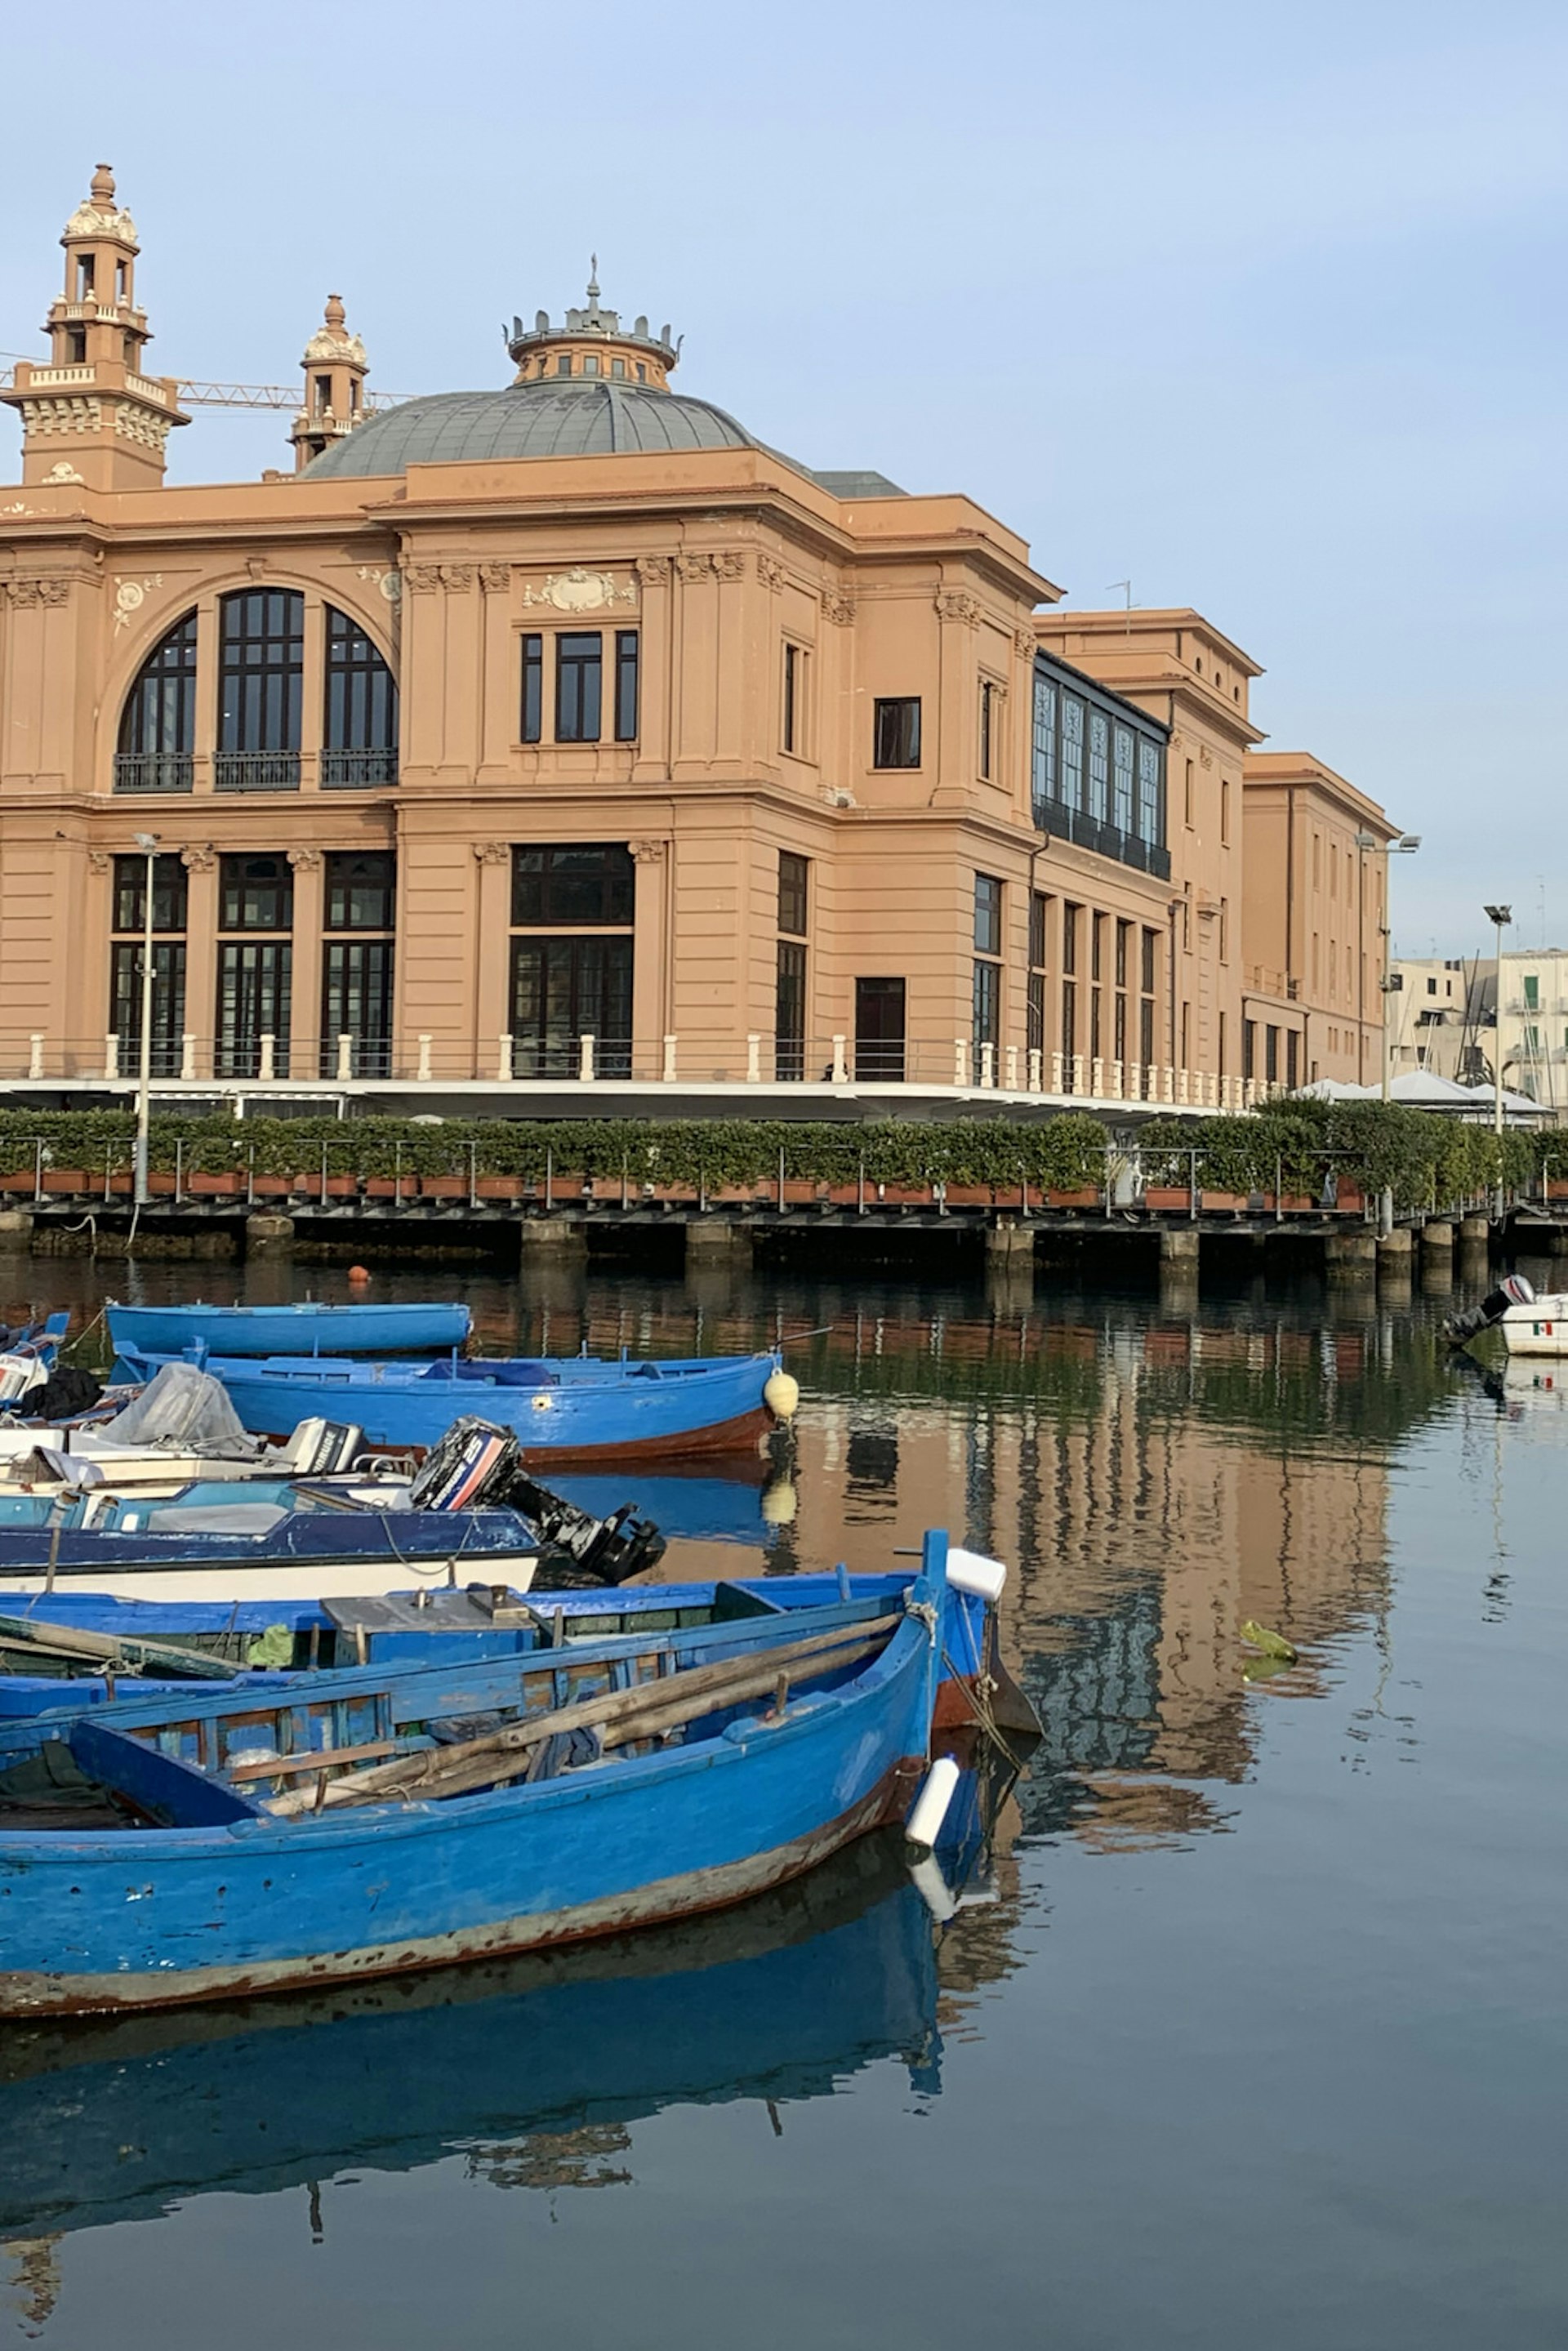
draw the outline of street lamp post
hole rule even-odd
[[[1383,1000],[1383,1041],[1381,1083],[1381,1099],[1386,1102],[1390,1098],[1391,1063],[1391,1041],[1389,1029],[1390,997],[1403,990],[1403,977],[1390,971],[1392,935],[1388,894],[1385,889],[1380,935],[1383,944],[1382,968],[1380,986]],[[1387,844],[1385,854],[1413,854],[1421,847],[1421,836],[1406,833]]]
[[[1488,904],[1483,911],[1494,926],[1496,947],[1496,972],[1494,988],[1494,1132],[1500,1138],[1503,1130],[1502,1025],[1502,932],[1511,922],[1511,906],[1503,904]]]
[[[141,984],[141,1018],[134,1165],[134,1201],[139,1207],[148,1204],[150,1095],[153,995],[154,908],[155,867],[159,836],[152,833],[137,833],[134,840],[145,857],[143,929]]]

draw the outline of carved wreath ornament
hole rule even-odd
[[[574,614],[592,612],[619,606],[635,607],[638,600],[637,589],[632,581],[617,582],[611,574],[576,567],[563,573],[549,575],[541,586],[525,587],[522,600],[525,606],[548,605],[559,611]]]

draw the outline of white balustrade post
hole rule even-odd
[[[979,1084],[988,1090],[995,1085],[995,1045],[989,1040],[983,1040],[980,1050]]]
[[[338,1032],[337,1040],[336,1080],[340,1082],[348,1082],[352,1079],[352,1051],[353,1039],[350,1032]]]
[[[1144,1067],[1136,1062],[1129,1065],[1127,1075],[1127,1098],[1134,1100],[1143,1099]]]
[[[1119,1060],[1112,1060],[1110,1071],[1110,1092],[1112,1099],[1121,1099],[1123,1095],[1124,1064]]]
[[[30,1038],[29,1079],[41,1080],[45,1075],[44,1059],[45,1035],[41,1032],[33,1032]]]
[[[747,1083],[756,1084],[761,1081],[760,1058],[761,1040],[759,1033],[748,1033],[747,1040]]]
[[[955,1057],[954,1085],[958,1088],[967,1087],[969,1081],[969,1047],[967,1040],[955,1039]]]
[[[196,1074],[196,1037],[186,1031],[182,1038],[181,1077],[183,1081],[194,1081]]]
[[[665,1034],[663,1039],[663,1055],[662,1081],[667,1083],[676,1082],[677,1035]]]
[[[432,1055],[433,1035],[427,1032],[421,1032],[418,1037],[417,1082],[429,1082],[432,1075],[431,1059]]]
[[[847,1061],[847,1037],[842,1034],[835,1034],[831,1039],[832,1056],[831,1068],[831,1079],[834,1085],[843,1085],[849,1082]]]
[[[1028,1088],[1030,1092],[1039,1093],[1042,1088],[1042,1071],[1043,1055],[1042,1049],[1034,1048],[1028,1050]]]
[[[1093,1056],[1091,1064],[1091,1092],[1094,1099],[1104,1099],[1104,1063],[1102,1056]]]
[[[512,1034],[502,1034],[498,1040],[497,1082],[507,1083],[512,1082],[514,1072],[514,1040]]]
[[[259,1040],[258,1082],[273,1082],[275,1076],[276,1052],[276,1036],[274,1032],[262,1032]]]
[[[1064,1057],[1060,1050],[1051,1053],[1051,1090],[1053,1095],[1061,1096],[1064,1090]]]
[[[105,1062],[104,1074],[106,1081],[113,1081],[120,1076],[119,1059],[119,1038],[117,1033],[110,1032],[105,1039]]]
[[[1019,1086],[1019,1048],[1015,1045],[1009,1045],[1005,1050],[1004,1061],[1005,1066],[1005,1088],[1010,1092],[1017,1092]]]
[[[592,1083],[595,1080],[595,1058],[596,1038],[592,1032],[583,1032],[580,1037],[580,1053],[579,1081],[584,1083]]]
[[[1085,1089],[1085,1056],[1076,1053],[1071,1057],[1072,1077],[1072,1090],[1075,1094],[1082,1094]]]

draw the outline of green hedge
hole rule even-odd
[[[287,1178],[328,1174],[358,1177],[501,1176],[542,1182],[549,1154],[558,1175],[716,1189],[771,1182],[779,1170],[797,1179],[854,1184],[862,1167],[868,1183],[990,1186],[1004,1201],[1025,1178],[1036,1189],[1071,1191],[1103,1183],[1108,1131],[1097,1118],[1076,1113],[1026,1125],[1000,1117],[947,1122],[800,1123],[740,1119],[666,1121],[614,1119],[448,1121],[431,1124],[390,1118],[298,1120],[154,1117],[149,1139],[152,1169],[172,1174],[178,1153],[185,1176],[237,1173]],[[1244,1115],[1150,1122],[1139,1135],[1148,1181],[1186,1186],[1195,1148],[1202,1188],[1231,1194],[1272,1193],[1279,1167],[1286,1193],[1320,1197],[1329,1175],[1370,1195],[1389,1186],[1401,1209],[1450,1205],[1497,1185],[1527,1189],[1550,1172],[1568,1176],[1568,1130],[1502,1134],[1396,1104],[1294,1100]],[[39,1138],[54,1168],[82,1167],[92,1180],[130,1166],[134,1124],[127,1113],[0,1113],[0,1173],[31,1174]]]

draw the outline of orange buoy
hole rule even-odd
[[[370,1271],[361,1265],[355,1264],[349,1269],[348,1279],[350,1283],[360,1285],[368,1283],[371,1279]]]

